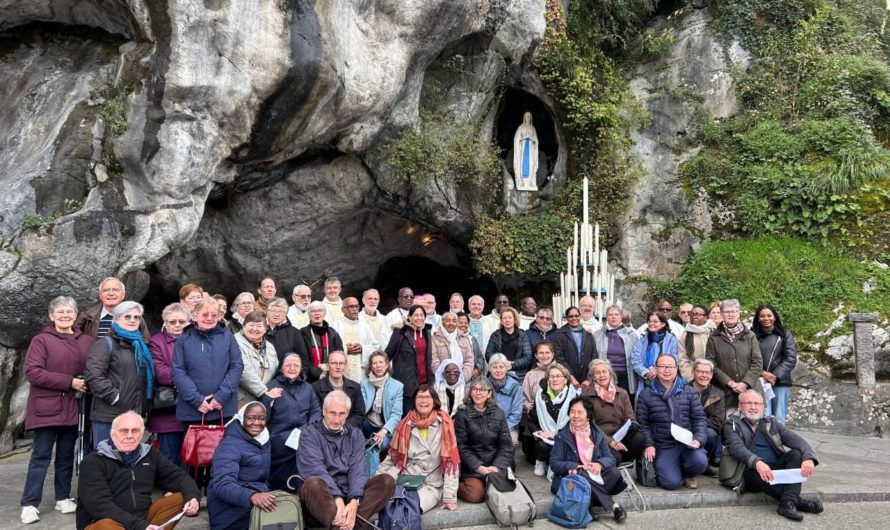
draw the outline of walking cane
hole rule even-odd
[[[75,394],[78,410],[78,433],[76,443],[75,466],[75,473],[78,477],[80,464],[83,458],[83,442],[85,422],[84,403],[84,396],[83,392],[78,392]]]

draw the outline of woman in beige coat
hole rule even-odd
[[[441,501],[442,508],[453,511],[457,509],[457,494],[460,466],[460,460],[453,422],[446,412],[441,411],[439,398],[429,385],[423,384],[417,387],[412,397],[413,407],[396,428],[387,457],[380,465],[378,474],[385,473],[397,479],[399,475],[421,475],[426,477],[418,492],[421,511],[426,512],[436,507]]]

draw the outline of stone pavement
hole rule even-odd
[[[825,504],[861,502],[890,502],[890,439],[851,437],[820,433],[802,433],[815,450],[820,462],[815,474],[804,486],[804,496],[818,496]],[[615,499],[629,510],[629,521],[658,521],[662,510],[666,520],[658,526],[668,529],[677,512],[664,511],[686,508],[694,509],[682,512],[685,518],[695,514],[717,512],[706,508],[760,505],[756,510],[772,516],[763,522],[771,528],[783,522],[775,514],[774,501],[761,494],[747,494],[740,497],[719,485],[715,478],[699,477],[699,490],[664,491],[658,488],[641,488],[651,513],[641,514],[635,512],[630,498],[625,491]],[[41,521],[31,525],[21,525],[19,521],[20,508],[19,501],[30,453],[26,451],[0,459],[0,500],[0,528],[25,528],[39,530],[74,527],[74,515],[63,515],[53,510],[52,479],[48,476],[44,489],[44,501],[40,507]],[[494,521],[484,504],[474,505],[461,502],[456,513],[438,509],[423,515],[423,527],[428,530],[489,525]],[[543,525],[552,499],[546,479],[534,476],[520,453],[517,474],[530,489],[537,503],[539,521],[535,526]],[[209,529],[206,510],[202,510],[199,517],[185,520],[177,529]],[[609,516],[602,520],[609,526],[614,525]]]

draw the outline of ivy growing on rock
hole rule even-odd
[[[743,0],[715,3],[715,26],[727,40],[737,39],[755,55],[750,69],[737,78],[737,91],[743,110],[737,115],[717,125],[704,116],[698,139],[704,148],[680,169],[688,192],[706,191],[714,207],[716,227],[724,233],[749,236],[792,235],[818,241],[837,240],[866,257],[886,257],[890,251],[885,237],[866,243],[860,234],[880,231],[873,222],[887,222],[879,212],[889,208],[886,182],[890,169],[890,151],[886,150],[890,131],[890,75],[882,26],[886,12],[874,2],[834,2],[827,0]],[[867,203],[871,214],[861,216]]]

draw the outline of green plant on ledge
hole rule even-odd
[[[56,210],[49,215],[45,215],[34,213],[25,214],[23,221],[22,228],[25,230],[38,227],[53,222],[61,217],[71,214],[81,209],[83,205],[83,201],[79,201],[70,199],[64,199],[62,205]]]

